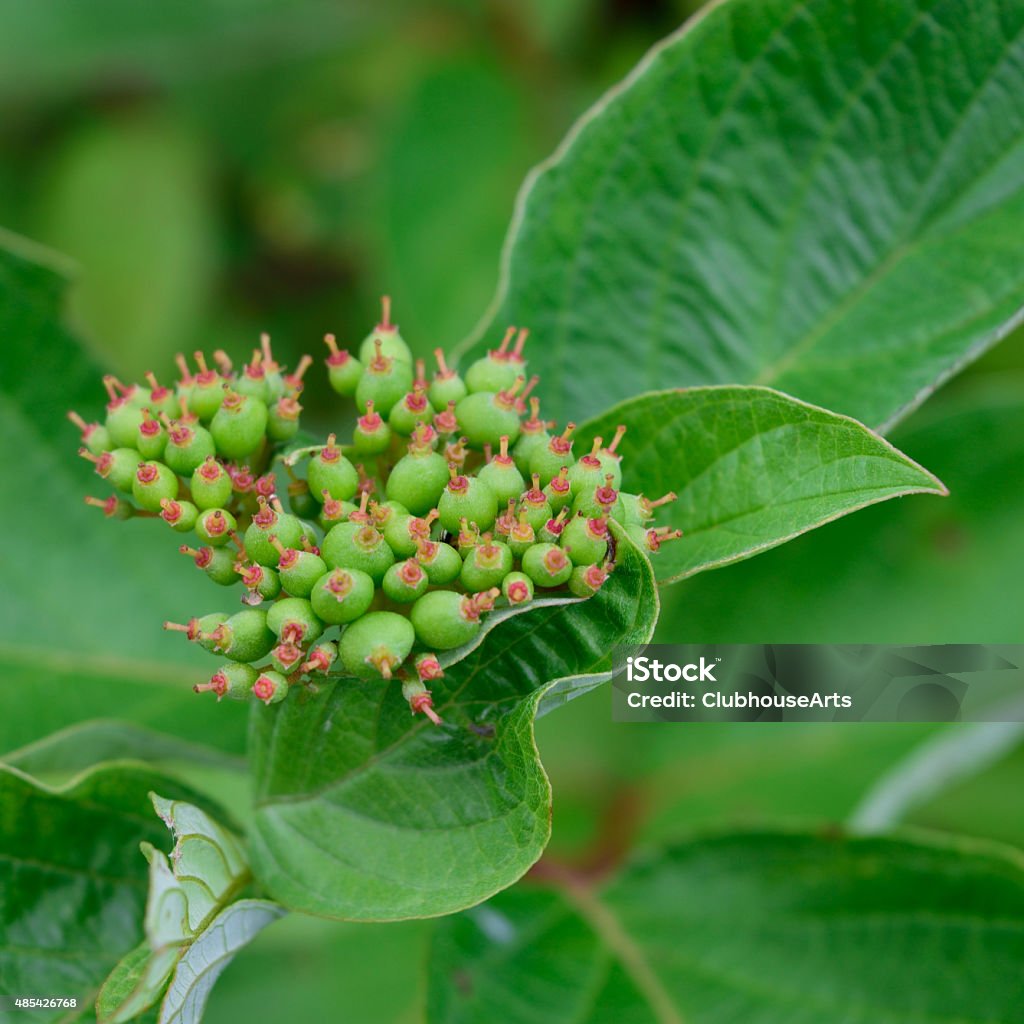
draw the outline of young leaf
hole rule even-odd
[[[157,1002],[169,982],[175,997],[167,997],[160,1011],[161,1022],[186,1012],[200,1015],[212,984],[234,951],[277,915],[258,914],[244,927],[242,914],[229,930],[215,920],[251,879],[248,863],[238,839],[203,810],[191,804],[150,794],[154,809],[177,840],[170,859],[147,842],[142,844],[142,851],[150,865],[149,892],[146,905],[144,954],[136,947],[117,965],[98,996],[96,1010],[100,1024],[119,1024],[132,1019]],[[202,943],[202,949],[189,958],[189,952],[196,943]],[[199,1020],[194,1014],[183,1019]],[[257,918],[264,923],[255,927]]]
[[[412,718],[396,684],[339,679],[315,693],[268,708],[254,706],[251,745],[257,782],[255,823],[249,850],[257,881],[275,898],[291,909],[354,920],[387,920],[443,914],[471,905],[513,882],[537,859],[547,842],[550,826],[550,790],[533,738],[533,718],[542,695],[556,680],[587,676],[595,684],[610,677],[610,649],[649,641],[659,606],[649,561],[620,533],[616,569],[598,593],[588,601],[534,609],[505,622],[431,688],[442,726]]]
[[[164,844],[167,833],[152,812],[147,793],[155,788],[192,798],[190,792],[164,776],[140,765],[125,763],[104,766],[83,774],[61,790],[44,787],[18,771],[0,765],[0,943],[0,979],[7,994],[47,994],[77,997],[80,1009],[90,1001],[101,982],[122,955],[138,943],[146,893],[146,865],[139,853],[139,842]],[[35,1011],[35,1020],[49,1020],[68,1011]]]
[[[220,974],[239,950],[246,945],[264,928],[284,915],[284,909],[275,903],[263,900],[246,899],[237,901],[224,908],[204,929],[187,948],[179,961],[160,1011],[159,1024],[199,1024],[212,988]]]
[[[1024,7],[1010,0],[864,0],[728,0],[713,4],[649,53],[631,74],[584,115],[552,158],[535,170],[521,191],[506,246],[498,297],[472,348],[480,353],[507,323],[528,325],[538,339],[530,366],[546,380],[545,412],[559,419],[595,414],[611,403],[654,387],[725,383],[767,384],[876,426],[896,420],[1018,322],[1024,302]]]
[[[517,887],[481,907],[439,923],[429,966],[428,1021],[432,1024],[498,1020],[511,1024],[625,1020],[672,1024],[861,1022],[875,1024],[952,1021],[1024,1022],[1018,967],[1024,952],[1024,862],[1018,850],[980,845],[933,845],[886,839],[857,840],[765,833],[706,839],[671,848],[627,868],[617,880],[598,888],[569,877],[544,888]]]
[[[625,487],[654,499],[674,490],[678,499],[659,510],[658,520],[683,530],[683,537],[665,545],[653,561],[660,582],[673,582],[703,570],[729,564],[775,546],[848,513],[889,498],[918,492],[946,494],[944,486],[932,475],[861,424],[765,388],[722,386],[650,393],[622,403],[579,429],[581,451],[595,435],[608,440],[620,423],[628,428],[617,449],[624,457]]]

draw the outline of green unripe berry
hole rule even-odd
[[[379,339],[375,344],[377,348],[376,354],[368,361],[364,361],[364,371],[357,386],[355,397],[357,408],[365,407],[368,402],[372,402],[377,408],[390,411],[413,386],[413,370],[410,362],[405,360],[383,354]]]
[[[518,508],[518,519],[528,522],[535,534],[539,533],[554,514],[544,492],[539,485],[539,476],[534,473],[533,486],[522,495]]]
[[[320,513],[317,517],[317,522],[326,533],[336,524],[348,520],[353,513],[358,512],[358,507],[350,501],[339,501],[332,498],[326,490],[322,493],[323,503]]]
[[[470,392],[497,392],[511,387],[524,366],[521,356],[522,348],[527,336],[526,330],[520,332],[515,350],[509,352],[509,346],[516,333],[515,327],[509,327],[498,349],[492,350],[485,356],[475,361],[466,372],[466,384]]]
[[[175,392],[171,388],[160,385],[153,373],[149,372],[144,375],[150,386],[148,400],[145,405],[153,416],[166,416],[170,418],[175,418],[181,415],[181,407]]]
[[[617,489],[621,489],[622,481],[621,457],[616,453],[616,449],[627,429],[625,425],[619,425],[612,440],[608,446],[598,450],[597,456],[601,464],[603,480],[609,473],[612,477],[612,486]]]
[[[116,399],[107,406],[107,413],[105,421],[105,427],[112,445],[119,448],[125,448],[134,447],[138,437],[138,432],[144,418],[142,410],[122,399]]]
[[[548,520],[537,534],[537,538],[540,542],[558,544],[564,531],[569,513],[568,508],[563,508],[555,517]]]
[[[381,320],[361,344],[358,357],[365,364],[372,360],[379,350],[385,356],[398,359],[412,364],[412,352],[399,333],[398,327],[390,322],[391,301],[389,296],[381,296],[382,314]]]
[[[266,372],[262,362],[263,356],[257,349],[252,362],[243,366],[241,373],[237,375],[231,386],[234,391],[240,395],[256,398],[266,404],[270,401],[271,395]]]
[[[660,549],[663,543],[677,539],[682,536],[682,531],[665,527],[650,529],[641,526],[631,525],[625,528],[627,536],[643,551],[649,555],[656,554]]]
[[[211,580],[221,586],[231,586],[238,581],[238,573],[235,567],[235,558],[227,548],[217,548],[206,546],[196,549],[183,544],[178,551],[192,558],[196,566],[204,571]]]
[[[164,461],[177,474],[188,477],[203,464],[205,460],[214,456],[215,452],[214,440],[209,431],[199,425],[177,424],[170,429],[164,455]]]
[[[528,602],[534,598],[534,586],[532,580],[522,572],[510,572],[504,578],[501,585],[502,594],[510,606],[517,606]]]
[[[231,477],[223,466],[211,454],[191,473],[190,488],[192,499],[199,509],[209,509],[222,508],[230,502],[233,488]]]
[[[212,631],[211,635],[215,648],[233,661],[251,663],[259,660],[267,656],[276,643],[275,635],[267,626],[267,612],[262,609],[252,608],[237,612]]]
[[[534,583],[537,587],[552,588],[561,586],[567,582],[573,569],[573,564],[563,549],[552,544],[535,544],[522,558],[522,570]]]
[[[228,389],[225,394],[221,405],[211,420],[210,431],[218,453],[228,459],[243,459],[257,451],[264,442],[268,419],[267,405],[256,398],[241,395]]]
[[[276,566],[280,554],[272,541],[272,535],[284,547],[302,547],[303,525],[298,518],[285,512],[278,502],[273,507],[267,504],[266,499],[258,498],[259,510],[254,516],[244,535],[244,543],[245,551],[249,559],[265,566]]]
[[[336,641],[324,641],[316,646],[310,651],[307,659],[301,667],[301,672],[326,674],[339,655]]]
[[[508,545],[515,558],[521,559],[526,552],[536,541],[536,533],[529,521],[527,513],[523,511],[508,534]]]
[[[444,586],[451,583],[460,576],[463,563],[457,551],[448,544],[431,541],[420,541],[415,558],[427,573],[429,584],[433,586]]]
[[[459,532],[455,538],[454,545],[460,556],[464,560],[472,548],[476,547],[481,541],[480,531],[475,524],[471,524],[464,518],[460,520],[460,527]]]
[[[353,447],[356,453],[362,456],[381,455],[389,449],[391,441],[391,432],[390,428],[380,415],[374,409],[374,401],[366,402],[366,413],[358,419],[353,435]]]
[[[195,505],[190,502],[165,499],[161,504],[160,517],[172,527],[176,532],[185,533],[190,532],[196,524],[199,512]]]
[[[428,647],[437,650],[447,650],[462,646],[476,637],[481,627],[480,617],[483,611],[493,609],[493,602],[500,592],[496,589],[483,594],[462,595],[453,591],[439,590],[426,593],[411,607],[410,618],[418,641]]]
[[[562,533],[559,545],[571,553],[571,557],[575,566],[595,564],[603,560],[607,554],[609,534],[606,517],[588,519],[582,516],[576,516],[569,521]]]
[[[391,612],[378,611],[369,613],[350,625],[342,635],[338,648],[339,660],[345,671],[360,678],[369,679],[382,677],[389,680],[408,655],[416,639],[412,624],[404,616]]]
[[[505,506],[509,500],[518,498],[526,487],[526,483],[508,450],[509,438],[506,434],[499,439],[499,452],[485,465],[478,471],[477,478],[486,482],[496,496],[499,506]]]
[[[422,383],[416,382],[410,391],[391,407],[388,417],[388,422],[393,432],[401,436],[408,437],[412,435],[418,424],[430,424],[434,415],[434,409],[427,398],[425,389]]]
[[[430,540],[431,526],[437,516],[436,509],[432,509],[425,518],[406,514],[400,514],[390,518],[383,528],[385,539],[397,557],[406,558],[415,554],[421,541]]]
[[[76,412],[70,410],[67,414],[68,418],[80,432],[82,445],[91,454],[97,456],[114,447],[106,427],[96,422],[88,423]]]
[[[436,506],[444,491],[449,479],[448,465],[444,457],[427,445],[420,445],[414,441],[409,447],[409,452],[395,463],[386,483],[385,492],[388,499],[399,502],[415,515],[423,515]]]
[[[311,491],[306,480],[293,477],[287,487],[289,510],[295,515],[304,519],[317,519],[321,513],[323,507]]]
[[[221,548],[231,540],[231,533],[237,529],[237,524],[233,515],[225,509],[210,509],[199,513],[195,525],[197,535],[203,544]]]
[[[563,466],[556,475],[543,490],[545,496],[552,509],[556,513],[569,506],[572,500],[572,494],[568,468]]]
[[[243,584],[250,593],[249,603],[257,604],[262,600],[273,600],[281,591],[281,582],[278,574],[271,568],[254,563],[241,569],[239,573]]]
[[[370,501],[370,512],[373,525],[383,532],[392,521],[400,517],[409,515],[409,510],[403,503],[393,500],[388,500],[381,503]]]
[[[410,558],[394,564],[386,571],[382,584],[382,590],[390,600],[400,603],[411,603],[421,596],[428,587],[428,575],[416,559]]]
[[[451,403],[457,403],[465,397],[468,392],[467,386],[458,373],[448,367],[445,361],[443,350],[439,348],[433,351],[439,367],[428,389],[428,397],[431,404],[436,410],[443,410]]]
[[[313,610],[322,621],[330,625],[342,625],[358,619],[369,609],[374,597],[374,583],[368,574],[356,569],[334,569],[317,580],[310,595]]]
[[[353,465],[342,453],[336,442],[336,435],[331,434],[325,446],[310,459],[307,476],[309,488],[312,493],[320,495],[325,491],[336,500],[348,501],[354,496],[358,488],[359,476]]]
[[[194,617],[185,624],[181,624],[167,621],[163,623],[164,630],[184,633],[189,641],[198,643],[203,649],[213,652],[216,648],[213,636],[215,630],[227,620],[229,616],[222,612],[214,612],[201,617]]]
[[[571,472],[573,464],[571,435],[575,428],[575,424],[569,423],[561,435],[551,437],[547,443],[533,449],[530,458],[530,474],[539,476],[542,487],[548,485],[564,465]]]
[[[276,535],[270,539],[279,552],[278,570],[283,588],[292,596],[301,597],[308,597],[317,581],[327,573],[327,565],[321,557],[313,552],[291,548],[286,548],[277,541]]]
[[[268,706],[281,701],[287,696],[289,685],[286,678],[279,672],[271,670],[266,670],[259,674],[251,689],[252,695]]]
[[[642,496],[619,491],[619,499],[621,506],[620,514],[615,517],[624,526],[633,525],[644,526],[654,518],[656,508],[669,504],[677,499],[677,495],[673,492],[669,492],[655,501]]]
[[[577,597],[589,598],[605,583],[609,572],[597,564],[576,566],[573,570],[568,583],[569,590]]]
[[[520,437],[513,447],[512,454],[517,466],[524,477],[530,475],[530,462],[534,451],[547,445],[551,439],[546,422],[539,417],[539,400],[531,397],[530,401],[531,411],[531,417],[522,422]]]
[[[83,447],[79,449],[79,454],[88,461],[93,462],[97,474],[111,483],[116,489],[128,494],[133,493],[133,487],[137,470],[143,461],[141,454],[133,448],[116,448],[96,456]]]
[[[146,460],[157,460],[162,459],[168,440],[168,435],[166,430],[159,420],[153,417],[149,408],[142,409],[143,419],[136,433],[134,446]]]
[[[324,340],[329,349],[330,353],[326,361],[329,382],[334,391],[345,398],[354,396],[364,369],[362,363],[347,351],[338,349],[334,334],[326,334]]]
[[[468,591],[483,591],[500,585],[506,575],[513,569],[513,553],[508,545],[493,540],[487,535],[480,544],[473,547],[466,555],[460,575],[460,583]]]
[[[268,407],[267,436],[274,442],[285,442],[295,437],[299,429],[299,421],[302,407],[295,396],[286,395],[272,402]]]
[[[449,468],[450,478],[438,502],[439,520],[444,529],[453,534],[458,532],[461,518],[474,523],[482,530],[488,530],[494,525],[498,511],[498,500],[488,484],[478,478],[461,476],[453,463]]]
[[[139,507],[149,512],[158,513],[161,509],[161,502],[165,500],[173,500],[177,498],[179,490],[179,482],[173,471],[163,463],[151,461],[138,464],[132,484],[132,495]]]
[[[236,700],[246,700],[250,695],[252,687],[259,675],[258,671],[249,664],[237,662],[229,662],[216,671],[207,683],[196,684],[193,688],[196,693],[213,692],[219,701],[225,697]]]
[[[462,432],[471,447],[480,450],[487,444],[496,449],[505,435],[513,443],[519,436],[521,429],[519,415],[515,406],[515,390],[522,385],[522,379],[517,377],[517,384],[507,391],[470,393],[456,405],[456,416]]]
[[[575,497],[572,506],[573,515],[582,515],[588,518],[598,518],[605,516],[620,520],[624,513],[623,505],[619,499],[618,491],[612,486],[612,477],[610,473],[606,477],[606,483],[588,492],[582,492]]]
[[[327,535],[322,546],[322,557],[329,568],[357,569],[368,574],[378,586],[395,560],[394,554],[381,533],[372,525],[349,521],[334,526]]]
[[[220,374],[207,368],[203,354],[198,352],[194,354],[202,371],[192,379],[188,390],[187,403],[190,412],[204,422],[210,422],[219,409],[225,397],[225,380]]]
[[[591,452],[583,456],[569,468],[568,475],[572,496],[575,497],[582,493],[589,493],[604,483],[606,474],[602,467],[601,460],[598,455],[602,444],[602,440],[599,436],[595,441]]]
[[[271,663],[273,668],[284,675],[289,676],[298,671],[305,658],[302,648],[292,643],[281,642],[272,649],[271,656]]]
[[[309,600],[296,597],[288,597],[276,601],[267,612],[267,627],[285,642],[305,647],[319,638],[324,628],[324,623],[316,614]]]

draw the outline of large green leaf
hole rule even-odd
[[[357,921],[431,916],[465,908],[513,882],[538,858],[549,836],[551,792],[534,743],[533,724],[538,702],[555,679],[585,676],[594,684],[609,678],[612,647],[647,642],[653,629],[659,604],[649,563],[629,541],[620,536],[617,568],[603,588],[589,601],[528,611],[501,624],[434,686],[435,706],[445,722],[439,729],[411,716],[396,685],[341,678],[308,699],[297,693],[272,708],[254,707],[251,743],[257,786],[251,856],[255,877],[273,897],[292,909]]]
[[[493,342],[507,321],[535,331],[531,368],[545,376],[546,413],[564,419],[595,414],[612,402],[654,387],[718,383],[764,383],[875,425],[891,422],[923,399],[936,385],[1001,337],[1020,316],[1024,297],[1024,7],[1014,0],[729,0],[715,4],[653,50],[629,77],[583,116],[556,154],[530,176],[520,195],[505,251],[499,294],[472,350]]]
[[[162,775],[142,766],[125,763],[108,765],[83,774],[67,787],[57,790],[44,787],[17,771],[0,765],[0,994],[29,996],[58,995],[77,997],[79,1007],[87,1005],[117,960],[140,941],[147,886],[147,866],[139,851],[139,842],[166,845],[166,829],[153,813],[148,794],[154,788],[193,799],[192,793]],[[50,1020],[68,1011],[40,1012],[33,1019]]]
[[[650,393],[620,404],[581,428],[580,448],[585,451],[594,435],[608,440],[619,423],[628,428],[618,450],[623,454],[624,485],[653,499],[671,490],[679,495],[657,518],[684,531],[684,537],[665,545],[654,559],[659,581],[674,581],[706,569],[728,564],[777,545],[850,512],[892,497],[918,492],[945,494],[945,489],[935,477],[856,421],[806,404],[767,388],[722,386]]]
[[[553,888],[518,887],[487,904],[439,924],[431,958],[428,1020],[433,1024],[501,1021],[511,1024],[630,1022],[634,1024],[821,1024],[826,1021],[859,1024],[1024,1021],[1018,965],[1024,955],[1024,858],[1001,848],[927,845],[894,840],[853,840],[767,833],[696,841],[637,862],[608,886],[593,887],[572,878]]]
[[[1024,499],[1024,375],[980,378],[957,395],[943,394],[898,429],[893,438],[900,448],[936,471],[950,488],[950,496],[942,501],[901,502],[898,509],[874,507],[746,562],[698,576],[667,593],[659,634],[667,644],[683,632],[709,643],[756,643],[771,639],[792,643],[925,643],[974,642],[998,644],[1024,642],[1024,625],[1018,610],[1024,603],[1024,522],[1020,514]]]
[[[7,234],[0,234],[0,435],[0,495],[6,528],[15,541],[5,546],[2,562],[7,599],[0,622],[0,752],[18,747],[84,718],[123,717],[239,753],[244,746],[244,708],[199,701],[189,687],[214,665],[208,655],[161,629],[163,619],[181,620],[216,609],[224,598],[176,552],[174,536],[150,520],[112,521],[83,504],[83,494],[107,495],[109,489],[75,453],[79,439],[64,415],[70,406],[90,420],[103,416],[102,370],[85,355],[60,322],[66,279],[64,268],[49,254]]]

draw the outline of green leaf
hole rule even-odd
[[[550,825],[550,790],[533,738],[533,719],[542,694],[558,679],[587,676],[594,685],[609,678],[612,647],[647,642],[659,606],[649,562],[620,534],[618,567],[601,590],[589,601],[527,611],[488,633],[481,644],[432,687],[436,707],[444,722],[439,729],[411,716],[396,684],[339,679],[311,697],[253,709],[251,746],[256,784],[256,811],[249,851],[257,880],[273,897],[292,909],[351,920],[387,920],[443,914],[474,904],[513,882],[537,859],[547,842]]]
[[[767,388],[722,386],[650,393],[623,403],[581,427],[579,448],[586,451],[593,436],[609,439],[619,423],[629,428],[617,450],[623,454],[624,486],[653,499],[673,490],[679,498],[658,512],[657,521],[682,529],[685,536],[664,545],[653,559],[659,581],[670,582],[751,556],[855,510],[897,496],[918,492],[946,494],[944,486],[931,474],[856,421],[803,403]]]
[[[226,912],[242,904],[231,902],[251,879],[246,857],[238,839],[200,808],[182,801],[174,801],[150,794],[156,812],[177,840],[170,859],[147,842],[141,848],[150,865],[149,886],[145,918],[145,955],[135,948],[116,966],[97,999],[97,1016],[102,1024],[115,1024],[132,1019],[153,1005],[170,982],[160,1013],[160,1020],[198,1021],[215,980],[236,950],[284,911],[262,901],[250,901],[235,915]]]
[[[80,1007],[91,1000],[97,987],[119,958],[139,942],[146,895],[146,863],[139,854],[139,842],[165,843],[166,831],[152,812],[148,794],[154,787],[192,798],[192,794],[163,775],[142,766],[125,763],[104,766],[83,774],[61,790],[44,787],[14,769],[0,766],[0,986],[8,994],[77,996]],[[33,1019],[48,1020],[67,1011],[42,1012]]]
[[[1023,640],[1019,610],[1024,603],[1024,522],[1020,514],[1024,500],[1024,380],[1022,376],[999,375],[940,396],[899,429],[893,438],[900,448],[936,470],[951,489],[946,500],[902,502],[898,510],[874,507],[749,561],[691,579],[686,586],[667,591],[659,633],[667,643],[683,629],[709,643],[758,643],[771,636],[792,643],[905,643],[910,636],[918,643],[978,642],[996,644]]]
[[[160,1024],[198,1024],[202,1019],[206,1004],[214,984],[238,951],[246,945],[261,931],[285,914],[284,909],[275,903],[263,900],[246,899],[237,901],[224,908],[193,941],[179,961],[162,1006],[159,1019]]]
[[[494,342],[507,322],[533,328],[531,367],[545,379],[545,412],[562,420],[595,414],[611,403],[654,387],[728,383],[767,384],[875,426],[895,421],[1020,320],[1024,298],[1024,7],[1010,0],[821,0],[729,0],[715,4],[652,50],[630,75],[581,118],[557,152],[529,177],[520,195],[506,245],[498,296],[471,349],[475,354]]]
[[[194,766],[240,770],[244,765],[244,759],[230,756],[217,749],[194,743],[125,721],[100,719],[85,721],[51,734],[33,743],[0,756],[0,760],[38,778],[45,775],[76,772],[103,761],[125,758],[143,762],[176,763],[186,762]]]
[[[569,877],[553,888],[518,887],[483,906],[438,924],[429,970],[428,1019],[432,1024],[501,1020],[507,1024],[625,1021],[664,1024],[778,1024],[819,1024],[824,1021],[864,1024],[1024,1021],[1018,967],[1024,952],[1024,858],[1008,849],[967,844],[940,846],[897,840],[859,840],[765,833],[698,840],[634,863],[617,880],[598,888]]]
[[[84,718],[123,717],[235,753],[244,749],[245,708],[199,701],[189,688],[213,667],[209,656],[160,628],[164,618],[180,621],[216,608],[217,598],[204,574],[192,571],[177,552],[173,536],[151,520],[111,521],[82,503],[84,494],[106,495],[110,490],[75,453],[79,439],[64,415],[70,406],[90,420],[103,417],[102,372],[62,326],[61,313],[66,284],[65,267],[53,255],[9,234],[0,233],[0,335],[3,339],[0,388],[0,497],[7,527],[19,541],[6,547],[3,582],[11,595],[0,622],[0,752],[19,747]]]

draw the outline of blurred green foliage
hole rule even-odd
[[[580,112],[699,4],[690,0],[359,0],[210,0],[202,5],[60,0],[45,4],[0,0],[0,224],[69,254],[80,266],[71,317],[100,360],[120,374],[169,373],[174,351],[219,347],[241,356],[268,329],[286,362],[319,349],[323,332],[359,339],[375,319],[380,291],[393,294],[397,319],[420,356],[461,339],[484,313],[496,283],[499,253],[518,186],[529,166],[548,155]],[[1024,345],[1019,336],[1004,343],[902,426],[894,442],[946,480],[951,498],[868,510],[753,560],[689,580],[666,594],[662,639],[717,641],[1022,641],[1024,405]],[[554,856],[614,856],[616,844],[653,841],[706,826],[773,820],[843,820],[871,781],[934,730],[921,726],[613,726],[604,689],[541,721],[537,735],[556,793]],[[211,1000],[208,1021],[314,1019],[330,1013],[366,1023],[415,1020],[426,927],[418,923],[359,927],[292,917],[264,933],[228,970]],[[914,813],[917,824],[1024,843],[1022,824],[1005,811],[1018,798],[1023,754]],[[311,427],[331,421],[323,375],[312,373],[305,398]],[[54,388],[53,423],[62,415],[66,399]]]

